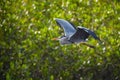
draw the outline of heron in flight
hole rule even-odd
[[[65,44],[79,43],[84,43],[86,45],[91,46],[89,47],[93,47],[93,46],[86,44],[83,42],[86,42],[87,39],[90,35],[95,39],[100,41],[99,37],[97,37],[97,35],[92,31],[84,27],[79,26],[76,28],[73,24],[66,20],[62,19],[59,19],[57,18],[55,19],[57,24],[62,28],[63,28],[64,32],[64,35],[59,38],[55,38],[52,40],[59,40],[60,44],[64,45]]]

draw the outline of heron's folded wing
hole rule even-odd
[[[69,37],[75,33],[76,31],[75,27],[73,26],[74,25],[69,22],[65,20],[56,18],[56,21],[58,25],[64,29],[65,36]]]
[[[79,28],[78,27],[76,33],[72,35],[69,39],[71,42],[79,42],[84,41],[88,38],[89,34],[83,29]]]

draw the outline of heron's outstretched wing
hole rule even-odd
[[[63,28],[64,30],[65,36],[69,37],[75,33],[76,31],[75,27],[73,26],[74,25],[69,22],[65,20],[56,18],[56,20],[57,24]]]
[[[96,37],[98,36],[92,31],[86,28],[79,26],[77,27],[85,31],[90,35],[97,40],[102,41],[98,38],[100,37]]]
[[[83,42],[88,38],[89,34],[90,33],[88,33],[83,29],[78,27],[76,33],[72,35],[69,39],[71,42]]]

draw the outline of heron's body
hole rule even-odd
[[[58,40],[59,40],[61,44],[69,44],[76,43],[85,42],[86,40],[89,36],[90,35],[94,38],[98,40],[100,40],[93,31],[90,30],[86,28],[79,26],[77,27],[79,28],[75,28],[74,25],[67,21],[62,19],[56,19],[57,24],[63,28],[65,33],[65,35],[57,39]]]
[[[59,39],[61,45],[62,44],[71,44],[72,42],[68,40],[68,37],[63,36],[63,37]]]

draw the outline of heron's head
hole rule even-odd
[[[53,40],[57,40],[61,43],[60,44],[64,45],[65,44],[71,44],[71,43],[68,39],[68,37],[64,36],[63,36],[59,38],[53,38]]]

